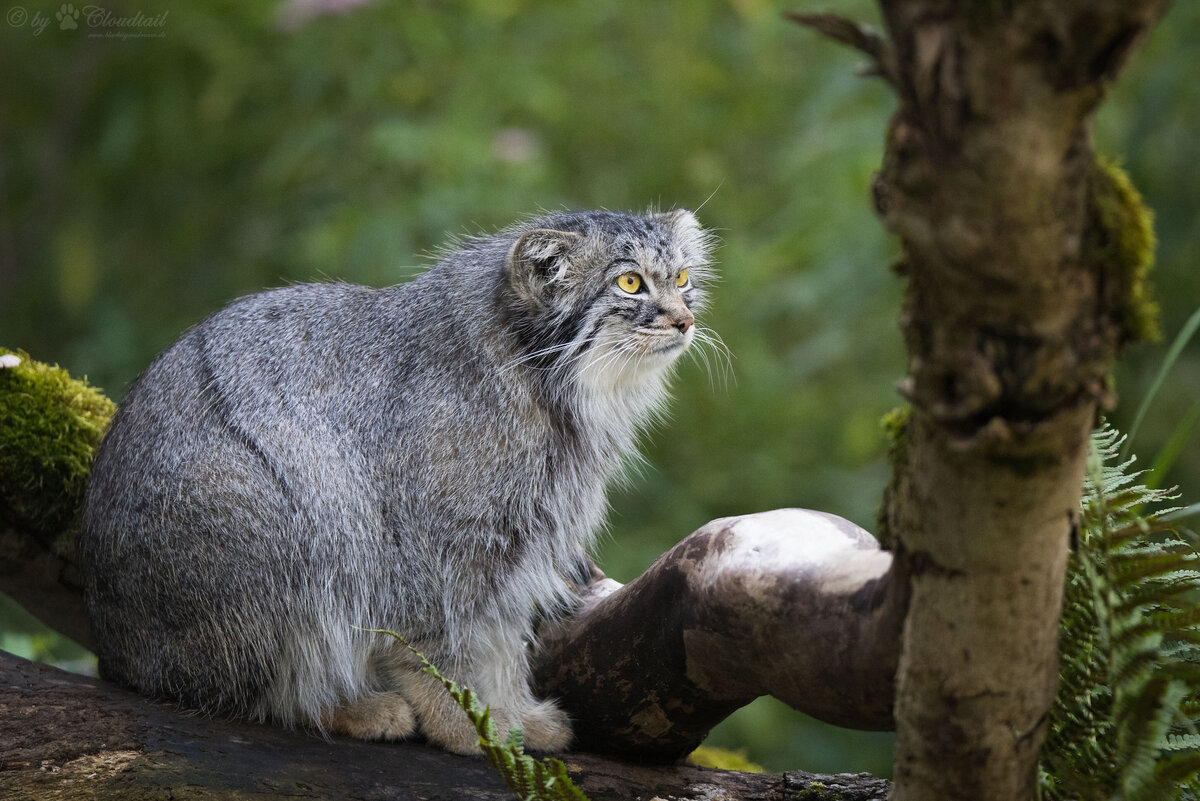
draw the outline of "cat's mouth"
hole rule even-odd
[[[609,390],[642,385],[648,380],[662,377],[662,371],[668,367],[687,349],[693,338],[692,331],[683,332],[673,327],[668,328],[646,327],[624,332],[622,337],[610,340],[601,347],[591,349],[581,367],[581,374],[589,384]]]
[[[690,345],[692,338],[691,330],[682,333],[673,328],[639,329],[641,335],[643,354],[649,356],[659,356],[678,355]]]

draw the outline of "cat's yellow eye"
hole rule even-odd
[[[638,292],[642,285],[642,279],[640,275],[633,272],[627,272],[619,276],[617,280],[617,284],[620,289],[627,293],[633,294]]]
[[[686,286],[688,282],[688,269],[684,268],[680,273],[677,279],[676,283],[677,287],[681,288]]]

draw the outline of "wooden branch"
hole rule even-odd
[[[801,711],[834,724],[861,729],[891,729],[894,674],[899,648],[898,631],[904,612],[903,586],[890,581],[891,558],[866,531],[832,515],[797,508],[713,521],[678,544],[629,586],[598,580],[582,611],[556,632],[547,632],[537,671],[539,691],[560,699],[577,722],[578,744],[586,749],[646,758],[675,759],[691,751],[721,719],[754,698],[768,693]]]
[[[0,591],[13,598],[44,624],[89,649],[93,647],[84,605],[81,571],[76,561],[73,547],[59,553],[55,542],[48,543],[15,526],[0,526]]]
[[[511,801],[513,795],[481,758],[462,757],[420,744],[376,743],[337,739],[327,741],[305,733],[246,723],[206,719],[180,713],[97,680],[69,674],[0,652],[0,797],[30,799],[86,798],[107,801],[172,798],[178,801],[235,797],[260,801],[313,798],[380,801],[422,798],[431,801]],[[842,799],[885,801],[888,783],[868,776],[824,776],[804,773],[750,774],[684,766],[640,767],[585,754],[563,755],[574,778],[594,801],[626,801],[631,798],[720,799],[727,801],[766,801],[800,796],[815,801]]]
[[[889,83],[895,85],[895,71],[894,58],[890,42],[876,30],[836,14],[828,13],[815,13],[785,12],[784,17],[802,26],[812,29],[833,40],[846,45],[863,53],[871,58],[871,65],[863,74],[882,77]]]
[[[589,750],[664,762],[680,758],[700,744],[714,726],[738,708],[761,695],[772,695],[798,710],[836,725],[867,730],[890,730],[899,629],[905,609],[904,586],[891,581],[892,559],[867,532],[836,516],[808,510],[789,509],[713,521],[678,544],[635,581],[623,587],[597,571],[578,614],[542,632],[543,646],[536,662],[538,693],[560,699],[576,722],[577,745]],[[69,554],[54,561],[45,549],[9,528],[6,590],[20,603],[36,608],[43,622],[83,643],[89,641],[80,584],[64,566],[75,564]]]

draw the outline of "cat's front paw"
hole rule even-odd
[[[453,753],[465,755],[476,755],[481,753],[480,738],[473,724],[462,709],[456,705],[437,708],[428,707],[421,713],[421,730],[431,742]]]
[[[441,684],[428,676],[414,673],[402,677],[402,691],[415,711],[421,731],[429,741],[453,753],[468,755],[480,753],[479,737],[473,723]]]
[[[529,751],[555,752],[565,750],[573,737],[568,715],[551,702],[542,702],[517,710],[502,708],[491,709],[490,716],[499,736],[503,740],[513,726],[521,726],[525,749]],[[435,712],[429,708],[422,716],[422,728],[431,741],[452,752],[467,755],[480,753],[479,735],[462,710],[455,705],[443,707]]]
[[[518,713],[518,720],[523,730],[524,743],[527,750],[553,752],[565,750],[569,746],[573,735],[569,717],[566,712],[550,701],[544,701]]]

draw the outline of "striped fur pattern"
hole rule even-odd
[[[478,747],[466,718],[393,641],[360,628],[388,628],[403,634],[449,676],[475,689],[502,727],[520,723],[531,749],[563,749],[571,734],[562,710],[530,694],[528,659],[534,618],[568,611],[588,570],[584,555],[604,518],[606,487],[633,453],[639,435],[662,408],[671,367],[697,336],[693,320],[710,279],[710,239],[689,211],[632,215],[607,212],[555,213],[466,241],[408,284],[380,289],[337,283],[290,286],[238,299],[181,335],[134,383],[97,455],[79,541],[85,563],[88,607],[104,677],[194,710],[379,738],[400,738],[418,732],[452,750],[469,753]],[[617,285],[631,271],[641,278],[635,294]]]

